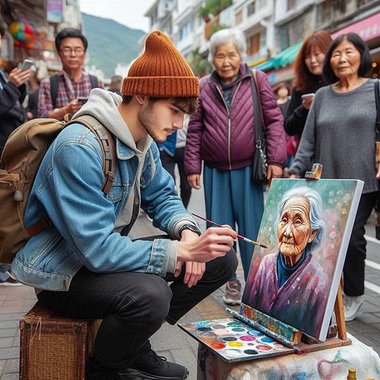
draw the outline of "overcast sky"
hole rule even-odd
[[[137,29],[141,29],[148,33],[149,23],[149,19],[143,16],[144,14],[154,2],[154,0],[79,0],[80,8],[81,12],[105,18],[112,19],[131,28]]]

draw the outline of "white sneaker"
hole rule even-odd
[[[223,297],[223,300],[225,304],[234,306],[235,305],[239,305],[241,301],[241,295],[240,297],[241,288],[241,284],[239,280],[231,280],[233,281],[228,281],[226,285],[226,289],[225,293]]]
[[[357,296],[353,297],[345,295],[344,296],[344,303],[345,321],[348,322],[353,320],[358,316],[361,309],[363,305],[363,297],[361,296]]]

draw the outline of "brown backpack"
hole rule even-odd
[[[106,195],[112,186],[115,169],[116,155],[115,146],[112,134],[95,118],[89,115],[84,115],[72,121],[60,121],[49,118],[33,119],[23,124],[14,131],[9,137],[2,152],[0,164],[0,263],[11,263],[16,253],[27,241],[31,237],[51,225],[50,220],[42,220],[26,230],[23,222],[25,209],[34,180],[41,162],[47,150],[60,131],[69,125],[75,123],[83,124],[95,135],[102,149],[103,159],[103,169],[105,177],[105,182],[102,190]]]

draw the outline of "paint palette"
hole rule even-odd
[[[243,361],[290,353],[295,352],[294,348],[290,348],[265,335],[265,334],[234,318],[226,318],[215,320],[204,320],[202,321],[178,324],[183,330],[211,349],[223,359],[228,362],[235,361]]]

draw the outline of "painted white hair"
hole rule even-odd
[[[236,48],[240,56],[242,63],[246,57],[247,47],[245,37],[243,32],[238,29],[228,28],[230,29],[223,29],[213,34],[210,39],[208,60],[212,65],[214,59],[217,48],[221,45],[232,43]]]
[[[287,202],[294,197],[300,197],[306,199],[309,204],[310,208],[309,218],[311,229],[316,231],[316,234],[312,242],[308,244],[311,250],[313,250],[320,246],[323,239],[324,233],[325,235],[326,224],[323,218],[323,213],[322,200],[319,194],[315,191],[307,187],[303,186],[297,186],[292,188],[285,192],[282,198],[277,207],[277,216],[276,225],[278,225],[284,208]]]

